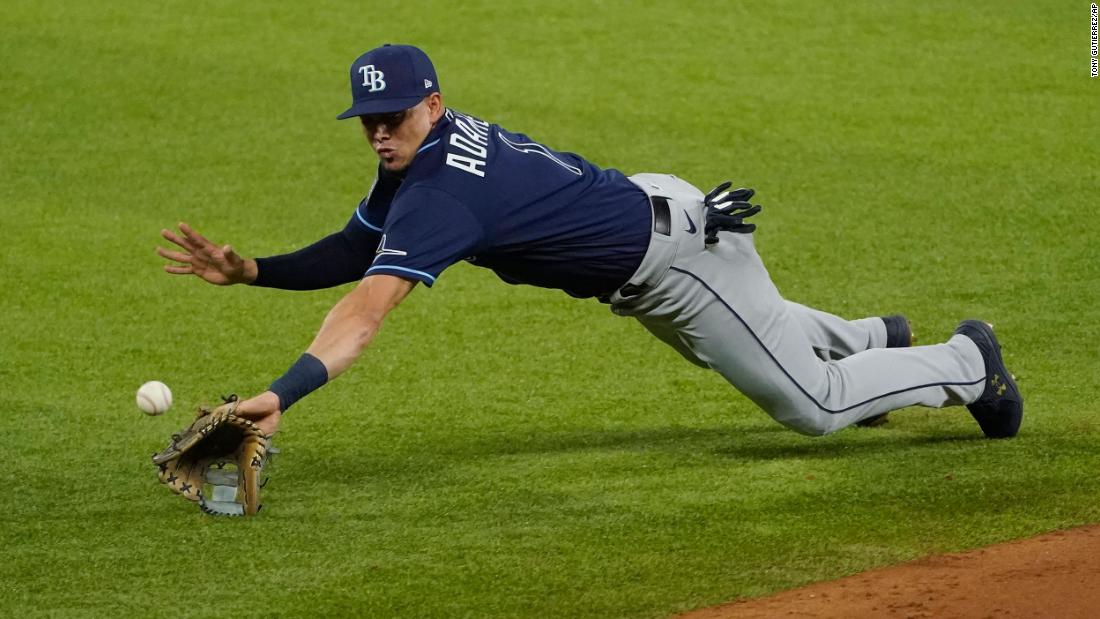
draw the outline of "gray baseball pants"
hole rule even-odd
[[[772,282],[754,246],[753,235],[722,232],[718,243],[708,248],[704,243],[703,193],[674,175],[638,174],[629,179],[651,196],[667,197],[671,219],[667,233],[654,231],[644,260],[628,284],[610,297],[611,310],[618,315],[635,317],[647,329],[694,364],[713,369],[781,424],[806,435],[825,435],[869,417],[912,405],[939,407],[969,403],[981,396],[986,378],[983,359],[976,345],[967,336],[954,336],[944,344],[887,349],[885,324],[878,318],[848,320],[784,300]]]

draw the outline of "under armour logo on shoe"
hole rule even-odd
[[[994,374],[991,380],[991,384],[995,391],[998,396],[1003,396],[1007,389],[1007,385],[1001,378],[998,374]]]
[[[368,92],[384,91],[387,85],[384,79],[384,73],[376,69],[374,65],[366,65],[359,68],[359,72],[363,74],[363,81],[362,86],[369,87]]]

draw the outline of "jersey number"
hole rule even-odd
[[[519,143],[511,141],[498,131],[497,136],[501,142],[515,150],[522,153],[532,153],[542,155],[575,175],[582,176],[582,170],[563,161],[543,145],[536,143]]]

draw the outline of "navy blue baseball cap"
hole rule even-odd
[[[351,107],[336,118],[342,119],[369,114],[380,114],[396,112],[407,109],[415,105],[428,95],[440,91],[434,65],[423,51],[413,46],[387,44],[364,53],[356,59],[350,67],[350,78],[353,103]]]

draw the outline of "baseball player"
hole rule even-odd
[[[294,290],[318,289],[359,281],[330,311],[309,348],[267,391],[240,402],[237,409],[270,436],[292,404],[344,372],[366,350],[385,319],[419,283],[431,288],[447,267],[461,260],[493,270],[504,282],[560,289],[575,297],[600,299],[617,315],[632,317],[693,364],[716,371],[779,423],[806,435],[825,435],[855,423],[870,423],[892,410],[913,405],[936,407],[966,405],[986,437],[1015,437],[1023,415],[1022,399],[990,325],[978,320],[964,320],[946,343],[912,348],[909,324],[902,316],[844,319],[785,300],[776,289],[754,247],[752,189],[728,190],[729,182],[706,194],[674,175],[645,173],[628,177],[613,169],[601,169],[576,154],[554,150],[527,136],[446,107],[434,67],[425,53],[413,46],[387,45],[365,52],[349,67],[353,104],[339,118],[357,118],[379,161],[376,180],[343,229],[293,253],[245,260],[228,245],[218,246],[185,224],[161,234],[182,251],[157,248],[169,273],[194,275],[214,284],[244,284]]]

